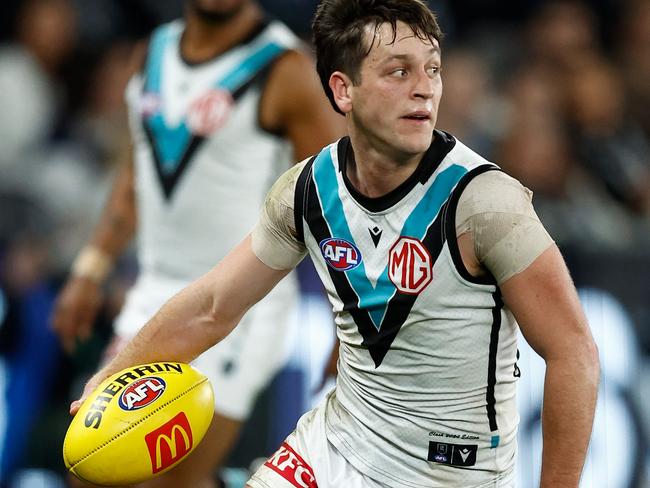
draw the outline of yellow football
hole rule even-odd
[[[63,456],[67,469],[80,479],[97,485],[114,486],[138,483],[157,476],[174,467],[198,445],[210,425],[214,409],[213,387],[204,375],[188,364],[169,362],[160,362],[132,367],[115,374],[100,384],[84,402],[69,426],[63,445]]]

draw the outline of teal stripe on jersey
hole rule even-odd
[[[462,166],[453,164],[439,174],[425,195],[406,220],[402,230],[401,235],[414,237],[420,240],[424,238],[428,226],[435,218],[442,207],[449,197],[452,191],[463,176],[468,172],[466,168]]]
[[[314,163],[314,178],[317,183],[317,187],[323,210],[324,217],[331,230],[332,237],[344,239],[356,244],[352,236],[338,192],[337,172],[330,152],[337,149],[336,143],[320,152]],[[375,327],[379,330],[386,308],[389,299],[395,289],[390,280],[388,284],[378,281],[376,288],[368,281],[363,259],[358,266],[345,272],[351,285],[359,299],[359,308],[367,309]]]
[[[170,41],[175,40],[179,37],[179,31],[174,32],[174,26],[170,25],[166,25],[156,30],[150,43],[148,61],[147,60],[146,71],[145,92],[160,93],[162,66],[165,49],[167,45]]]
[[[346,239],[356,245],[349,227],[339,193],[339,186],[336,169],[331,152],[338,146],[334,145],[322,151],[314,161],[314,176],[322,206],[324,217],[330,228],[332,237]],[[426,234],[429,225],[434,221],[440,210],[461,178],[467,173],[467,169],[458,165],[452,165],[438,175],[427,192],[413,210],[405,222],[400,235],[413,237],[422,240]],[[396,292],[396,288],[389,278],[387,264],[375,286],[368,280],[363,260],[360,265],[345,272],[351,286],[359,298],[359,307],[368,311],[375,327],[379,330],[381,326],[389,301]]]
[[[247,82],[281,53],[285,51],[284,47],[275,43],[268,43],[252,54],[232,72],[225,76],[218,84],[218,86],[231,92],[232,93]]]
[[[161,114],[159,113],[151,117],[148,122],[154,136],[154,140],[160,157],[160,162],[161,168],[165,174],[171,174],[176,170],[192,137],[191,133],[184,120],[176,127],[169,127],[165,122]]]

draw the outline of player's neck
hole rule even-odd
[[[351,145],[353,150],[353,157],[349,157],[346,166],[346,175],[355,188],[364,195],[371,198],[381,197],[389,193],[403,183],[414,173],[421,161],[424,153],[415,155],[397,154],[387,147],[381,147],[381,144],[373,143],[365,138],[357,136],[350,130]]]
[[[237,14],[226,22],[222,23],[207,22],[189,8],[186,12],[185,18],[186,26],[181,39],[181,52],[184,59],[194,63],[201,63],[229,50],[244,39],[262,22],[263,12],[255,3],[249,2]]]

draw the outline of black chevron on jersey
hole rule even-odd
[[[382,326],[377,334],[377,338],[371,338],[370,343],[374,345],[375,351],[371,354],[377,366],[381,363],[402,326],[405,322],[417,298],[417,295],[396,292],[389,302],[385,316],[382,322]],[[435,262],[440,254],[445,241],[442,237],[447,206],[447,202],[441,209],[436,218],[428,228],[422,243],[429,252],[432,258],[432,262]],[[366,339],[364,335],[364,344]]]
[[[163,170],[162,158],[158,150],[152,130],[146,122],[143,122],[143,127],[149,143],[155,163],[155,169],[161,185],[165,198],[169,200],[177,183],[187,168],[192,157],[206,139],[199,136],[193,136],[182,157],[178,165],[173,172],[167,173]]]
[[[178,182],[184,173],[196,152],[202,145],[205,140],[203,136],[193,135],[178,165],[173,171],[168,173],[163,170],[162,158],[156,146],[153,132],[146,120],[143,120],[143,128],[151,147],[153,156],[155,163],[155,168],[165,196],[169,200]],[[271,65],[269,65],[248,82],[232,93],[232,97],[235,102],[243,96],[250,87],[260,80],[266,78],[268,70],[270,70]]]
[[[142,117],[142,125],[151,149],[157,175],[159,179],[165,198],[169,200],[179,181],[192,160],[193,156],[205,141],[205,137],[194,134],[186,134],[187,140],[182,143],[183,152],[169,159],[176,164],[171,171],[164,171],[164,159],[159,146],[156,142],[157,138],[172,138],[182,125],[169,131],[159,112],[147,115]],[[248,90],[252,85],[264,83],[272,66],[287,50],[282,46],[271,44],[268,52],[260,56],[256,66],[247,73],[248,77],[233,77],[238,81],[232,86],[228,87],[220,86],[221,90],[229,92],[233,102],[238,101]],[[143,72],[145,79],[143,96],[151,93],[161,96],[158,92],[160,87],[150,92],[149,82],[150,78],[155,78],[159,84],[162,76],[161,69],[162,46],[167,42],[164,38],[165,30],[169,26],[164,26],[154,33]],[[251,34],[241,41],[240,45],[251,43],[261,34],[269,23],[265,21],[258,26]],[[260,52],[252,54],[251,59],[258,56]],[[244,59],[243,64],[247,63],[250,59]]]
[[[359,307],[360,299],[344,272],[338,271],[328,267],[328,271],[337,292],[344,305],[343,310],[351,314],[363,338],[363,345],[367,347],[376,367],[379,367],[414,305],[417,295],[405,294],[396,291],[389,301],[381,326],[378,331],[370,316],[368,311]],[[306,197],[304,216],[311,232],[318,243],[333,237],[325,219],[323,213],[314,182],[309,178],[306,183],[305,193]],[[445,204],[439,212],[437,217],[429,226],[422,242],[429,251],[433,262],[437,259],[444,243],[443,239],[444,217],[447,204]],[[304,173],[311,175],[311,168]]]

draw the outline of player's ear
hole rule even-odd
[[[336,71],[330,75],[329,86],[332,92],[334,100],[341,112],[346,114],[352,110],[352,100],[351,93],[353,86],[352,80],[345,74],[339,71]]]

